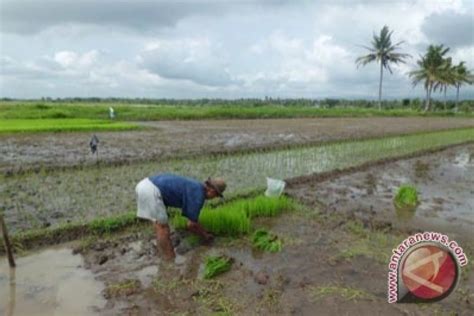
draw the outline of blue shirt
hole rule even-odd
[[[182,215],[192,221],[197,222],[202,208],[205,201],[205,188],[204,184],[193,179],[171,174],[159,174],[148,178],[151,182],[159,188],[165,206],[180,208],[182,209]]]

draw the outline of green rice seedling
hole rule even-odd
[[[106,233],[111,233],[117,231],[126,227],[134,223],[139,222],[134,212],[130,212],[124,214],[113,217],[98,218],[90,222],[88,226],[89,230],[92,232],[101,234]]]
[[[272,197],[258,196],[251,199],[241,199],[213,208],[208,207],[204,208],[200,215],[199,222],[210,232],[217,235],[235,236],[248,233],[250,228],[250,221],[252,217],[274,216],[280,213],[284,210],[294,208],[294,204],[288,197]],[[175,229],[182,229],[186,228],[187,219],[177,214],[171,217],[171,223]]]
[[[265,251],[274,253],[277,252],[281,251],[282,247],[282,241],[276,235],[272,234],[267,231],[263,229],[256,230],[252,237],[252,243],[255,248]]]
[[[204,279],[210,279],[216,276],[225,272],[229,271],[233,262],[233,259],[229,257],[225,256],[210,256],[206,258],[205,262],[204,275]]]
[[[172,226],[177,230],[184,230],[187,226],[188,219],[185,217],[179,214],[174,214],[171,218],[171,220],[170,221]]]
[[[11,133],[28,132],[32,133],[43,132],[61,132],[84,131],[95,131],[104,130],[117,131],[138,129],[138,125],[132,123],[120,122],[112,122],[104,120],[86,119],[65,118],[61,113],[58,113],[50,119],[0,119],[0,134],[5,133]]]
[[[243,206],[248,216],[252,218],[255,217],[268,217],[275,216],[279,214],[284,210],[289,210],[294,208],[294,205],[290,199],[284,196],[279,197],[275,197],[257,196],[256,198],[249,200],[243,202]]]
[[[236,236],[248,233],[250,226],[250,219],[238,203],[234,203],[213,209],[204,209],[200,216],[199,221],[207,230],[216,235]]]
[[[396,207],[402,208],[411,207],[415,207],[417,206],[419,202],[418,193],[417,189],[413,186],[411,185],[403,185],[401,186],[400,186],[395,197],[394,198],[394,203]]]

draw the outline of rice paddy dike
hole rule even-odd
[[[265,176],[286,179],[316,173],[329,172],[339,169],[349,168],[373,161],[416,154],[424,151],[474,141],[474,129],[463,129],[360,141],[334,143],[290,149],[251,152],[249,153],[164,161],[148,162],[117,166],[90,166],[76,169],[59,171],[47,170],[3,177],[0,185],[1,199],[7,225],[12,233],[41,228],[56,227],[63,224],[89,222],[98,217],[104,217],[127,213],[135,209],[135,197],[134,186],[144,177],[160,172],[173,172],[200,179],[220,175],[228,181],[229,197],[248,194],[264,188],[266,184]]]

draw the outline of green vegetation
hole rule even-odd
[[[418,193],[417,189],[415,187],[411,185],[404,185],[400,186],[395,197],[394,198],[394,205],[400,208],[412,207],[416,207],[417,206],[419,202]]]
[[[230,204],[214,209],[207,209],[202,212],[200,216],[199,221],[208,231],[216,235],[236,236],[248,233],[250,226],[250,220],[243,209],[239,208],[238,205]]]
[[[60,243],[73,240],[87,236],[100,236],[124,230],[134,225],[138,225],[140,222],[133,211],[128,213],[122,214],[110,217],[98,218],[88,223],[67,223],[54,228],[45,228],[16,233],[11,236],[12,242],[16,252],[20,252],[40,246]],[[0,254],[4,253],[3,243],[0,243]]]
[[[345,219],[347,222],[344,229],[351,234],[348,236],[342,237],[337,247],[342,246],[339,250],[339,253],[331,258],[330,261],[337,262],[341,260],[346,260],[350,261],[359,256],[364,256],[382,264],[388,264],[392,251],[394,245],[398,245],[405,237],[378,229],[366,227],[359,221]],[[340,220],[337,216],[333,216],[332,220],[336,221]]]
[[[430,45],[427,50],[426,54],[417,61],[418,67],[417,69],[410,72],[409,74],[415,86],[422,83],[426,92],[425,111],[430,111],[432,108],[432,93],[437,91],[444,92],[444,108],[447,109],[446,91],[449,86],[454,86],[457,90],[457,96],[455,106],[455,111],[458,111],[459,93],[460,87],[464,84],[474,84],[474,77],[464,65],[464,61],[457,65],[452,65],[452,58],[445,55],[449,52],[449,48],[442,45]]]
[[[204,275],[204,279],[209,279],[213,278],[218,275],[223,273],[229,271],[233,262],[233,259],[225,256],[210,256],[205,259]]]
[[[75,118],[73,119],[0,119],[0,133],[12,133],[27,132],[31,133],[42,132],[60,132],[83,131],[97,131],[112,130],[112,131],[137,129],[138,125],[124,122],[116,122],[101,120]]]
[[[133,224],[138,223],[139,220],[137,218],[135,212],[131,212],[123,214],[117,216],[111,217],[98,218],[93,220],[89,223],[87,225],[88,230],[95,234],[105,234],[114,232],[122,229]]]
[[[281,251],[282,247],[282,241],[276,235],[272,234],[267,231],[263,229],[259,229],[253,234],[252,239],[252,243],[255,248],[272,253]]]
[[[373,295],[361,289],[350,287],[335,285],[324,285],[326,286],[311,287],[310,292],[312,299],[316,301],[329,296],[338,296],[348,301],[356,301],[362,299],[367,299],[371,300],[375,298]]]
[[[65,102],[11,101],[0,101],[0,119],[79,119],[108,120],[108,110],[111,105],[116,113],[116,120],[123,121],[183,120],[200,119],[240,119],[316,117],[361,117],[384,116],[419,116],[434,115],[439,116],[466,115],[462,113],[456,113],[445,111],[441,111],[434,113],[424,113],[419,111],[421,104],[419,99],[392,101],[382,101],[384,110],[380,111],[374,108],[375,101],[357,100],[353,101],[343,100],[273,100],[269,101],[253,100],[242,100],[232,101],[224,100],[206,103],[202,101],[192,101],[176,104],[172,100],[158,101],[153,104],[141,104],[137,102],[133,104],[122,103],[92,102],[69,103]],[[463,107],[468,111],[474,111],[474,101],[463,101]],[[447,107],[454,108],[454,102]],[[442,105],[438,109],[443,110]]]
[[[262,196],[258,196],[250,199],[239,199],[213,208],[209,207],[205,207],[202,211],[200,215],[199,221],[207,230],[216,235],[227,236],[236,236],[248,233],[250,229],[251,218],[259,216],[274,216],[280,213],[284,210],[290,210],[295,208],[295,203],[286,197],[272,198]],[[177,229],[185,229],[187,221],[186,218],[176,213],[171,220],[171,224]]]
[[[345,169],[383,159],[407,156],[427,150],[438,149],[450,145],[474,141],[474,128],[417,134],[349,142],[342,142],[312,146],[305,146],[294,148],[262,151],[238,154],[173,160],[164,160],[114,166],[90,166],[74,169],[31,172],[1,177],[3,187],[0,194],[8,218],[13,222],[9,227],[11,233],[23,229],[39,228],[50,215],[54,211],[61,212],[66,220],[77,221],[91,220],[98,215],[114,215],[135,207],[133,199],[129,194],[116,194],[123,191],[123,185],[136,183],[152,170],[159,172],[171,172],[199,179],[204,179],[217,170],[222,171],[221,175],[225,178],[232,191],[226,197],[231,198],[262,191],[266,185],[265,177],[269,175],[278,179],[286,179],[308,174],[330,172],[337,169]],[[35,194],[25,194],[21,192],[34,192]]]

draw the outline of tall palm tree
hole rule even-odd
[[[403,42],[402,41],[392,45],[391,36],[394,31],[389,31],[389,27],[385,26],[381,30],[379,36],[373,34],[372,47],[362,46],[370,51],[370,53],[356,59],[357,67],[365,65],[374,61],[378,62],[380,65],[379,92],[378,106],[380,110],[382,108],[381,104],[382,92],[383,68],[388,69],[392,73],[390,66],[390,63],[398,64],[399,63],[405,63],[406,58],[411,56],[407,54],[396,52],[396,51]]]
[[[442,74],[446,64],[444,57],[449,50],[449,48],[442,45],[430,45],[427,52],[424,56],[420,56],[420,60],[417,61],[418,69],[412,71],[408,74],[412,79],[414,87],[420,82],[424,82],[424,87],[426,91],[425,112],[431,110],[431,95],[434,89],[435,85],[439,82],[442,77]]]
[[[463,84],[467,84],[470,85],[474,83],[474,75],[471,74],[469,70],[465,67],[465,62],[463,61],[458,64],[458,65],[454,66],[455,76],[454,80],[454,84],[457,90],[456,95],[456,106],[455,110],[458,111],[459,93],[460,88]]]
[[[433,88],[434,91],[439,90],[444,93],[444,110],[447,110],[447,88],[451,85],[455,85],[456,75],[456,70],[452,63],[452,59],[453,58],[449,57],[443,60],[443,64],[440,68],[440,71],[436,82]]]

